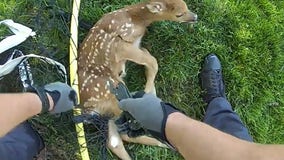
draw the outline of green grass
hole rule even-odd
[[[202,120],[205,106],[200,97],[201,92],[198,81],[198,75],[203,57],[212,52],[218,55],[222,63],[227,96],[235,110],[247,126],[255,141],[261,143],[268,143],[284,144],[284,31],[284,1],[272,0],[202,0],[187,0],[188,7],[200,17],[196,25],[181,24],[173,22],[159,22],[150,26],[146,35],[143,40],[143,44],[158,60],[159,70],[156,80],[157,93],[163,100],[171,102],[183,110],[190,116],[196,119]],[[70,25],[71,2],[60,0],[24,0],[20,1],[10,0],[0,1],[0,20],[10,18],[33,28],[38,34],[37,39],[31,39],[20,46],[28,53],[35,53],[57,59],[68,67],[69,23]],[[64,118],[56,118],[48,116],[38,117],[33,121],[41,130],[48,147],[61,150],[60,159],[76,159],[75,153],[77,149],[73,126],[70,120],[70,113]],[[79,29],[80,43],[86,34],[88,26],[93,25],[103,14],[130,4],[137,2],[133,0],[95,1],[82,1],[80,20],[85,23]],[[179,155],[167,149],[131,144],[127,144],[126,148],[135,159],[182,159]],[[143,67],[129,62],[128,67],[128,75],[126,79],[128,86],[131,90],[142,90],[145,82],[144,71]],[[0,27],[0,37],[8,31]],[[117,159],[110,152],[109,159]]]

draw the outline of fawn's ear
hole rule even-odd
[[[148,2],[150,3],[146,4],[147,9],[152,13],[158,13],[164,10],[165,10],[166,7],[164,3],[160,2]]]

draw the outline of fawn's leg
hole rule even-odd
[[[109,128],[108,145],[108,148],[115,154],[120,158],[123,160],[131,160],[130,156],[129,155],[125,149],[121,138],[118,132],[117,133],[117,128],[113,120],[109,120],[108,126]]]
[[[154,138],[147,136],[140,136],[133,138],[134,137],[130,137],[126,134],[121,134],[121,136],[122,140],[133,143],[137,143],[146,145],[157,146],[161,147],[168,148],[167,145],[166,145]]]
[[[147,80],[145,88],[145,92],[147,93],[152,92],[150,93],[156,94],[155,86],[154,83],[155,77],[158,71],[158,66],[156,58],[151,55],[146,49],[141,49],[137,47],[130,43],[122,43],[119,48],[118,50],[118,54],[116,54],[116,58],[115,58],[118,64],[121,61],[128,60],[136,63],[142,65],[144,65],[146,70],[146,80]]]

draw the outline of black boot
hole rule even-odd
[[[209,55],[205,57],[204,63],[200,74],[201,88],[204,92],[202,96],[203,100],[207,103],[209,104],[210,101],[217,97],[222,97],[226,98],[225,95],[225,87],[223,81],[222,74],[222,70],[220,62],[218,58],[215,54],[209,54]]]

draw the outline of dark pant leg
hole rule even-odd
[[[213,99],[209,104],[206,111],[204,119],[204,122],[217,129],[224,132],[244,140],[251,141],[253,141],[252,138],[248,132],[248,130],[244,125],[240,119],[236,112],[233,111],[231,106],[229,102],[224,98],[223,97],[220,97]]]
[[[18,126],[6,135],[4,137],[0,138],[0,159],[3,160],[32,160],[34,156],[36,156],[40,150],[44,148],[43,142],[41,138],[38,133],[34,130],[28,122],[24,122]]]

